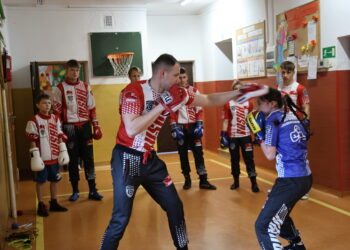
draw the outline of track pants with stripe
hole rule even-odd
[[[116,250],[123,235],[130,218],[134,199],[137,189],[141,185],[160,206],[167,214],[169,225],[174,244],[177,249],[187,249],[187,245],[188,241],[184,217],[183,206],[168,172],[165,164],[153,151],[146,164],[141,163],[144,157],[143,153],[117,144],[112,153],[111,170],[113,180],[114,198],[114,205],[111,219],[104,235],[101,246],[101,250]],[[144,217],[148,216],[147,208],[145,206]]]
[[[312,176],[284,178],[277,178],[268,196],[267,200],[258,217],[255,224],[255,229],[259,243],[262,249],[267,250],[279,250],[283,248],[278,238],[279,236],[287,240],[292,241],[300,236],[298,231],[295,227],[293,221],[290,216],[292,209],[304,194],[308,193],[312,185]]]

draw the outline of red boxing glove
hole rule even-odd
[[[266,94],[270,91],[269,90],[268,86],[255,83],[249,83],[251,84],[247,84],[243,85],[238,91],[241,93],[238,96],[236,101],[239,103],[242,103],[249,100],[249,99],[261,96]]]
[[[189,98],[187,91],[183,88],[176,84],[174,84],[168,91],[164,91],[161,95],[160,98],[160,102],[165,109],[165,110],[171,114],[175,113],[177,110],[181,108],[184,104],[188,102]]]
[[[98,140],[102,138],[102,132],[101,128],[97,123],[97,122],[93,124],[93,139]]]

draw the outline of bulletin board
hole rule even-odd
[[[258,23],[244,27],[240,29],[236,30],[236,40],[237,62],[237,75],[239,79],[262,77],[266,76],[266,53],[265,55],[266,48],[265,25],[265,21]]]
[[[92,54],[92,58],[93,76],[113,76],[114,74],[113,68],[107,58],[107,55],[113,53],[130,52],[134,53],[133,59],[130,66],[136,66],[140,68],[143,73],[142,45],[141,42],[141,32],[99,32],[97,33],[90,33],[91,50]]]
[[[308,61],[310,56],[316,56],[320,59],[320,18],[319,1],[317,0],[284,12],[276,16],[277,40],[277,63],[279,64],[285,60],[290,60],[292,57],[297,65],[297,71],[303,71],[307,70]]]

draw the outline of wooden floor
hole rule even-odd
[[[241,184],[239,190],[230,190],[231,180],[229,161],[225,156],[219,156],[211,152],[205,152],[206,165],[210,181],[219,188],[215,191],[199,190],[198,185],[198,178],[195,172],[193,160],[191,155],[192,177],[193,181],[191,190],[182,190],[183,180],[177,154],[159,155],[167,163],[168,169],[184,204],[185,214],[190,243],[189,250],[242,250],[259,249],[254,230],[254,223],[267,196],[267,190],[271,188],[276,174],[258,167],[258,183],[262,192],[252,193],[250,187],[250,183],[244,171],[241,177]],[[24,210],[24,215],[19,217],[17,223],[23,224],[34,220],[39,231],[39,235],[32,249],[43,250],[74,250],[99,249],[102,236],[111,216],[113,197],[112,183],[109,166],[97,167],[97,182],[99,190],[104,196],[103,201],[91,201],[87,199],[87,192],[88,188],[85,179],[80,184],[80,198],[75,202],[69,202],[68,198],[71,192],[67,173],[63,172],[63,179],[59,185],[59,202],[70,209],[65,213],[51,213],[49,217],[43,218],[35,216],[35,209],[36,205],[34,183],[30,181],[20,182],[20,193],[18,199],[18,208]],[[312,188],[309,200],[299,202],[292,213],[292,217],[301,234],[307,249],[316,250],[350,250],[350,197],[346,196],[341,198]],[[168,226],[166,215],[144,190],[140,187],[135,199],[132,217],[120,245],[119,250],[165,250],[174,249]],[[49,186],[47,185],[45,196],[48,203]],[[245,169],[242,163],[240,168]]]

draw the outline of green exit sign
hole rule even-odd
[[[336,50],[335,46],[330,46],[332,47],[326,47],[322,49],[322,54],[324,59],[327,58],[335,58],[336,54]]]

